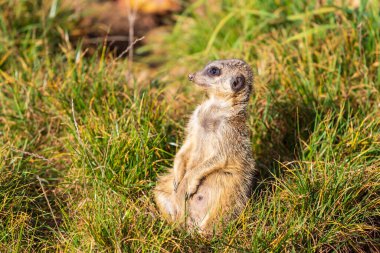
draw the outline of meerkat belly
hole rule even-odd
[[[220,143],[216,140],[213,138],[209,138],[210,136],[206,134],[202,135],[204,134],[196,136],[198,137],[194,142],[194,146],[192,154],[189,160],[189,167],[190,169],[195,168],[201,164],[205,161],[214,157],[217,155],[220,149]]]

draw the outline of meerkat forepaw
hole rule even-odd
[[[181,173],[175,171],[173,182],[174,193],[175,192],[177,192],[178,188],[178,187],[182,181],[184,176],[184,175],[185,174]]]
[[[179,183],[175,180],[173,180],[173,185],[174,191],[176,194],[178,187]]]
[[[197,180],[192,180],[189,184],[187,188],[186,195],[187,193],[188,197],[190,197],[194,194],[195,194],[198,188],[198,186],[199,184]]]

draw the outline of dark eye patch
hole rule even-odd
[[[207,71],[207,73],[211,76],[219,76],[221,74],[221,70],[219,68],[215,67],[210,67]]]
[[[243,89],[245,85],[245,80],[244,76],[240,76],[242,75],[238,76],[234,78],[232,78],[231,83],[231,87],[234,92],[237,92]]]

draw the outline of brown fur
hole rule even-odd
[[[253,176],[255,169],[248,129],[246,124],[247,114],[247,106],[252,89],[253,76],[250,67],[243,61],[234,59],[211,62],[203,70],[189,76],[190,80],[207,90],[210,98],[197,107],[190,120],[187,129],[187,135],[184,143],[175,158],[173,170],[166,175],[160,177],[154,191],[155,200],[162,215],[169,221],[185,225],[192,230],[196,229],[204,233],[209,233],[215,229],[220,230],[221,221],[228,221],[240,213],[248,200],[252,187]],[[243,75],[245,79],[245,84],[241,90],[234,92],[231,87],[234,77]],[[219,68],[221,72],[218,76],[210,74],[210,67]]]

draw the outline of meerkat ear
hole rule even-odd
[[[240,75],[236,77],[233,77],[231,80],[231,89],[235,92],[237,92],[243,89],[246,83],[244,76]]]

